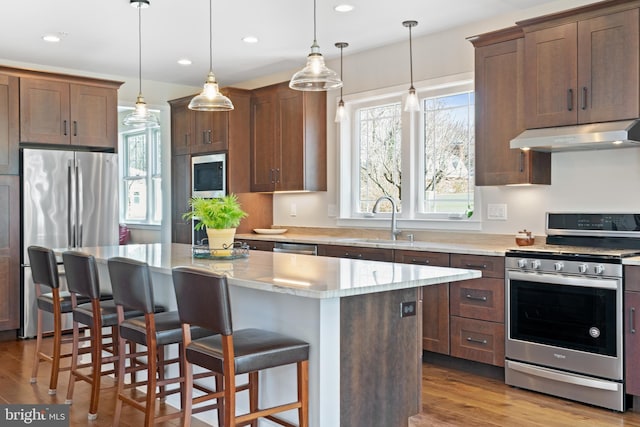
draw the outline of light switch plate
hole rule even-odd
[[[507,220],[507,204],[487,204],[487,219],[492,220]]]

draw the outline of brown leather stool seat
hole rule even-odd
[[[218,415],[223,412],[223,426],[228,427],[250,424],[256,427],[258,418],[265,418],[280,425],[289,426],[293,425],[273,415],[277,413],[297,409],[300,427],[308,427],[308,366],[309,344],[301,340],[270,331],[254,329],[233,330],[229,291],[226,277],[214,274],[206,270],[189,267],[175,267],[172,273],[180,317],[183,325],[185,356],[188,363],[185,373],[185,391],[188,396],[191,392],[192,381],[192,364],[205,368],[223,376],[223,390],[193,400],[198,404],[206,399],[217,399]],[[297,367],[297,401],[263,409],[258,408],[258,371],[295,363]],[[249,392],[249,412],[236,417],[236,392],[247,388]],[[220,334],[200,339],[190,336],[190,329],[194,324]],[[248,373],[248,387],[239,389],[236,385],[235,375]],[[189,419],[192,409],[193,401],[189,399],[185,403],[185,420]]]
[[[62,338],[62,314],[70,313],[73,308],[72,297],[69,291],[61,290],[57,259],[51,249],[39,246],[29,246],[28,251],[29,259],[33,280],[36,287],[36,295],[38,311],[36,346],[30,383],[36,383],[39,365],[42,360],[52,362],[48,394],[56,394],[59,372],[69,370],[70,366],[61,367],[61,359],[72,357],[72,352],[62,353],[62,345],[73,342],[71,338]],[[42,320],[43,312],[53,313],[54,324],[53,339],[53,350],[51,354],[43,353],[42,348],[43,329]],[[90,302],[88,297],[78,298],[77,302],[82,303]],[[105,294],[100,297],[105,300],[112,298],[111,294]],[[50,288],[51,292],[43,292],[41,286]]]
[[[71,297],[73,309],[73,342],[71,371],[65,404],[72,404],[75,382],[81,380],[91,384],[91,396],[88,415],[88,420],[96,419],[100,393],[101,376],[114,374],[116,370],[118,337],[117,332],[117,310],[114,300],[101,301],[101,294],[98,272],[94,257],[85,253],[74,251],[67,251],[62,254],[69,291],[75,298]],[[79,324],[89,326],[91,344],[89,348],[80,349]],[[78,355],[91,352],[91,362],[79,364]],[[124,312],[126,318],[142,316],[143,312],[136,310],[129,310]],[[103,370],[102,365],[113,363],[114,367],[110,370]],[[90,302],[78,305],[78,301],[86,299]],[[103,328],[111,328],[111,333],[103,333]],[[85,372],[90,367],[90,372]]]
[[[114,298],[118,313],[119,341],[118,395],[115,408],[113,427],[118,426],[123,402],[145,412],[145,426],[175,418],[182,417],[182,412],[172,413],[156,416],[156,400],[177,392],[181,392],[181,402],[185,399],[184,393],[184,376],[165,378],[164,371],[171,364],[179,363],[181,373],[184,368],[183,358],[184,352],[182,346],[183,338],[180,320],[177,311],[154,313],[154,291],[148,264],[123,257],[115,257],[107,260]],[[136,383],[134,379],[131,384],[125,384],[124,374],[144,368],[137,362],[142,353],[125,353],[125,340],[146,346],[147,365],[143,367],[147,370],[147,380],[143,383]],[[179,348],[177,359],[164,360],[165,345],[177,344]],[[124,308],[142,311],[144,316],[124,319]],[[146,385],[146,396],[142,398],[127,392],[141,385]],[[198,327],[193,329],[194,336],[203,337],[211,335],[210,331]],[[167,390],[166,385],[179,384],[178,388]],[[126,359],[131,361],[131,368],[125,369]]]

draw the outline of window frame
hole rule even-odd
[[[338,216],[336,221],[338,226],[358,226],[372,228],[387,228],[391,213],[378,213],[373,216],[368,212],[357,212],[359,175],[357,167],[359,161],[356,111],[360,108],[401,101],[403,108],[401,112],[401,137],[402,143],[401,161],[403,177],[408,174],[410,179],[403,179],[401,192],[402,206],[401,212],[397,213],[399,228],[476,231],[481,229],[480,198],[478,187],[474,185],[474,212],[471,218],[441,214],[418,212],[421,195],[417,175],[424,166],[424,126],[422,117],[423,113],[410,113],[403,111],[408,89],[403,85],[343,96],[347,116],[342,122],[337,124],[337,139],[338,175],[337,182]],[[473,90],[473,73],[463,73],[414,83],[421,105],[424,98],[464,92],[463,87]]]
[[[163,219],[163,212],[160,208],[160,216],[157,220],[153,218],[154,211],[156,213],[157,198],[162,195],[162,134],[160,125],[151,127],[139,128],[132,127],[120,132],[120,145],[119,150],[120,154],[120,181],[121,185],[119,214],[121,223],[129,225],[144,226],[151,226],[156,227],[161,226]],[[145,220],[126,219],[127,199],[127,183],[135,180],[144,180],[147,187],[146,216]],[[129,158],[129,151],[127,148],[127,138],[142,134],[145,134],[146,148],[146,158],[147,166],[146,175],[143,177],[127,175]],[[159,195],[155,188],[155,181],[160,180]],[[158,150],[161,158],[157,161]]]

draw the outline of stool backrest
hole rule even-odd
[[[208,271],[191,267],[175,267],[172,271],[173,280],[179,315],[181,322],[205,328],[217,334],[232,335],[233,331],[231,309],[227,279],[226,276],[217,275]]]
[[[125,307],[141,311],[146,314],[154,313],[154,296],[152,283],[148,264],[127,258],[121,257],[113,257],[108,260],[108,266],[114,302]]]
[[[62,255],[68,287],[69,291],[93,299],[100,299],[100,292],[99,279],[95,259],[92,255],[76,251],[65,251]]]
[[[39,246],[28,246],[28,252],[31,270],[34,283],[47,286],[50,288],[59,288],[59,279],[58,268],[56,258],[54,253],[51,249]]]

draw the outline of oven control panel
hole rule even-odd
[[[541,259],[535,258],[505,257],[505,268],[508,270],[516,270],[545,273],[611,277],[622,277],[623,268],[621,264],[614,264],[594,261]]]

